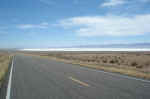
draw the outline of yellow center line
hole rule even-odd
[[[71,77],[67,77],[70,79],[75,82],[80,84],[81,85],[88,87],[90,86],[90,85],[81,81],[70,76]]]

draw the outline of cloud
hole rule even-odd
[[[17,25],[17,28],[22,29],[29,29],[36,28],[43,29],[48,28],[49,24],[46,22],[44,22],[40,24],[23,24]]]
[[[76,17],[65,19],[60,21],[59,25],[63,26],[66,29],[71,29],[80,36],[114,36],[121,36],[138,35],[142,35],[148,33],[150,33],[150,14],[145,14],[147,15],[138,15],[131,17],[113,16],[114,15],[104,16],[92,16]]]
[[[105,2],[100,6],[103,7],[110,7],[124,4],[127,2],[124,0],[110,0],[106,2]]]

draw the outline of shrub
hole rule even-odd
[[[116,62],[114,60],[110,60],[110,64],[111,62],[112,64]]]
[[[112,63],[118,63],[118,60],[116,59],[111,59],[113,60],[110,60],[110,63],[114,64]]]
[[[131,63],[131,66],[137,66],[138,65],[137,62],[135,62],[135,61]]]
[[[107,63],[107,60],[102,60],[103,63]]]

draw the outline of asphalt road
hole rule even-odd
[[[81,67],[77,65],[73,65],[46,59],[42,58],[20,55],[16,55],[13,60],[12,80],[11,83],[10,95],[9,99],[150,99],[150,82],[148,81],[137,80],[137,79],[125,77],[118,74],[107,73],[102,71],[95,70]]]

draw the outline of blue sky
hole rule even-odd
[[[99,44],[122,43],[137,43],[150,42],[150,0],[0,0],[0,48],[43,48],[61,46],[69,46],[94,44]]]

